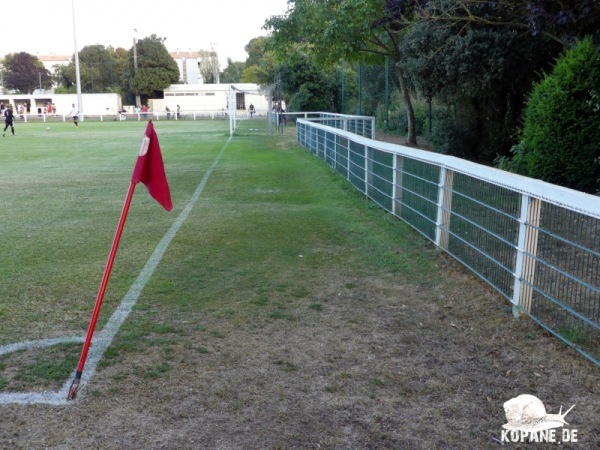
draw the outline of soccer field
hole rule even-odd
[[[17,136],[8,136],[0,141],[0,204],[2,208],[0,250],[4,260],[0,271],[0,317],[6,318],[0,337],[0,344],[10,343],[20,338],[25,340],[47,338],[85,330],[90,310],[90,299],[94,298],[122,207],[145,127],[145,122],[96,123],[84,123],[77,129],[70,123],[52,124],[49,131],[44,124],[17,124]],[[108,308],[118,302],[147,259],[153,249],[193,193],[203,172],[207,169],[227,140],[228,131],[226,122],[204,122],[182,123],[166,122],[155,124],[161,145],[168,178],[171,185],[174,210],[168,214],[150,197],[142,184],[138,186],[129,214],[106,301]]]
[[[596,366],[528,321],[513,320],[510,305],[476,277],[436,250],[408,227],[366,200],[335,172],[297,145],[292,133],[270,135],[258,121],[243,121],[231,139],[228,121],[155,121],[174,207],[169,213],[148,195],[145,185],[137,185],[91,347],[102,350],[94,365],[86,366],[81,390],[75,401],[65,402],[64,387],[75,369],[146,124],[129,121],[52,125],[16,123],[17,136],[0,138],[0,398],[0,448],[465,448],[488,448],[497,444],[505,419],[503,403],[520,394],[536,394],[553,413],[577,404],[567,419],[584,444],[598,443],[597,406],[600,401]],[[115,313],[131,298],[130,310],[110,333],[106,331]]]

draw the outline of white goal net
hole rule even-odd
[[[229,118],[230,132],[231,137],[236,131],[240,123],[246,120],[256,121],[256,128],[251,129],[255,131],[266,131],[270,130],[271,124],[270,118],[272,114],[272,87],[253,89],[248,89],[241,86],[237,86],[232,84],[229,88],[227,106],[227,113]]]

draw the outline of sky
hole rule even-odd
[[[25,52],[35,55],[73,55],[76,41],[79,50],[85,46],[98,44],[129,49],[133,46],[133,38],[142,39],[153,34],[166,39],[165,44],[168,50],[182,52],[204,50],[213,50],[218,53],[221,69],[225,69],[227,58],[237,61],[245,61],[247,55],[244,48],[251,39],[269,33],[261,28],[270,16],[283,14],[287,8],[287,0],[219,0],[213,1],[183,0],[12,0],[2,11],[2,28],[0,32],[0,57],[12,53]],[[73,9],[75,13],[75,36],[73,30]]]

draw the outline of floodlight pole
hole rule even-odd
[[[81,88],[81,81],[79,63],[78,51],[76,35],[76,28],[75,11],[74,0],[72,0],[72,9],[73,25],[74,47],[74,52],[76,75],[77,96],[78,102],[78,109],[83,121],[83,113],[82,95]]]
[[[134,69],[135,76],[136,74],[137,76],[138,68],[138,60],[137,49],[135,33],[137,33],[137,29],[134,29],[133,46]],[[141,101],[140,96],[137,92],[136,94],[136,98],[135,100],[136,106],[140,107],[141,105]]]

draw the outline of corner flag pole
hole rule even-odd
[[[97,296],[94,308],[74,378],[68,393],[67,400],[74,400],[78,391],[84,366],[86,361],[92,338],[116,254],[136,185],[139,181],[145,184],[150,195],[167,211],[171,211],[173,207],[167,178],[165,173],[163,161],[157,135],[154,129],[151,119],[147,125],[124,204]]]
[[[115,234],[100,286],[84,343],[74,379],[69,390],[68,396],[68,400],[74,400],[78,390],[83,370],[85,364],[95,328],[109,279],[114,261],[129,209],[135,189],[136,183],[130,182],[129,187]]]

